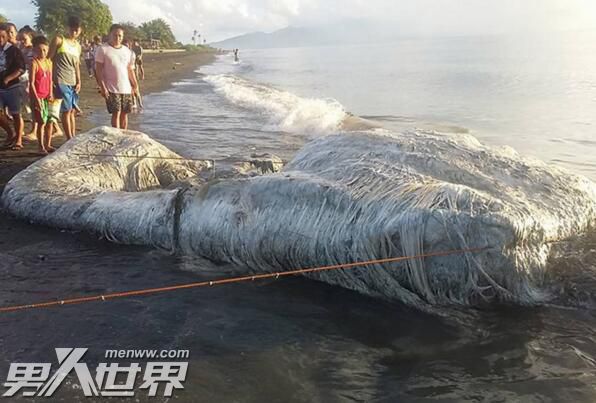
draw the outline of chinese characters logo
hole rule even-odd
[[[11,363],[6,382],[2,385],[9,389],[1,396],[10,398],[19,392],[24,396],[52,396],[68,375],[74,372],[77,377],[85,396],[126,397],[134,396],[134,390],[136,381],[143,369],[139,363],[132,363],[127,366],[121,366],[117,363],[99,363],[95,371],[95,377],[93,377],[86,363],[80,362],[88,348],[55,348],[59,368],[51,375],[52,363]],[[174,389],[182,389],[187,374],[188,362],[162,361],[153,361],[146,364],[139,389],[148,389],[148,396],[156,396],[160,390],[165,397],[171,397]],[[164,350],[159,354],[154,350],[126,350],[142,354],[133,354],[133,357],[164,358],[175,356]],[[117,352],[109,349],[105,356],[110,357],[110,352]],[[123,358],[123,354],[111,354]],[[186,353],[188,359],[188,350],[180,350]]]

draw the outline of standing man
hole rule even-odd
[[[50,46],[49,58],[53,60],[54,72],[54,97],[61,100],[60,112],[64,133],[67,139],[72,138],[76,132],[75,107],[78,102],[78,97],[81,87],[80,62],[81,54],[81,48],[78,39],[82,32],[81,19],[75,16],[68,17],[67,25],[68,33],[64,36],[57,36],[52,42]]]
[[[91,44],[92,67],[93,71],[93,75],[95,76],[95,56],[97,52],[97,50],[101,47],[102,43],[101,38],[99,35],[95,35]]]
[[[18,41],[18,33],[15,23],[6,23],[9,44],[20,49]],[[21,103],[26,103],[26,97],[25,90],[28,84],[27,81],[28,81],[27,68],[25,72],[19,78],[19,87],[22,92]],[[22,114],[19,114],[19,124],[20,132],[18,136],[19,139],[22,139],[24,132],[24,120]],[[15,128],[17,127],[17,123],[15,121]],[[27,61],[25,58],[25,62],[27,66]],[[24,56],[21,50],[21,54]]]
[[[139,80],[143,80],[145,79],[145,75],[142,56],[143,58],[143,49],[138,39],[134,39],[132,50],[134,52],[135,56],[135,67],[138,72],[137,77],[141,79]]]
[[[135,73],[135,77],[137,81],[138,87],[138,91],[133,97],[133,108],[144,109],[140,89],[140,80],[145,80],[145,73],[143,63],[143,49],[138,39],[134,39],[132,48],[130,49],[133,51],[135,58],[135,67],[134,69]]]
[[[118,24],[114,24],[110,29],[109,41],[98,49],[95,56],[96,70],[96,77],[102,96],[106,99],[106,103],[108,111],[112,116],[111,120],[112,126],[116,128],[127,129],[128,125],[128,114],[131,113],[133,104],[133,93],[138,94],[138,86],[134,71],[135,57],[133,52],[127,47],[123,45],[124,33],[124,28]]]
[[[5,145],[15,150],[22,150],[23,121],[21,115],[21,107],[23,99],[23,92],[22,85],[19,79],[26,71],[26,65],[21,51],[11,43],[10,38],[16,39],[16,29],[13,24],[2,24],[0,27],[0,47],[2,51],[3,63],[2,71],[0,71],[0,109],[3,113],[5,107],[13,118],[14,126],[14,133],[12,130],[7,119],[4,115],[0,116],[0,125],[7,133],[7,139]]]

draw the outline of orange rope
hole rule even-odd
[[[348,269],[360,266],[397,262],[414,259],[451,255],[455,254],[479,252],[488,249],[488,246],[483,248],[477,248],[434,252],[412,256],[406,256],[373,260],[343,264],[332,265],[313,268],[300,269],[288,271],[253,275],[229,278],[162,287],[121,292],[85,297],[81,297],[23,305],[8,306],[0,308],[1,313],[65,305],[77,304],[95,301],[104,301],[111,299],[123,298],[133,296],[140,296],[186,289],[251,281],[259,279],[278,278],[284,276],[291,276],[301,274],[343,269]]]

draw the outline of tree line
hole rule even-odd
[[[90,38],[96,35],[106,35],[113,22],[112,14],[108,6],[100,0],[31,0],[32,4],[37,7],[37,14],[35,20],[36,29],[50,36],[62,33],[66,19],[75,12],[82,21],[84,29],[84,36]],[[137,25],[131,22],[121,22],[125,29],[125,37],[131,39],[148,40],[155,39],[160,41],[162,47],[171,47],[182,46],[176,39],[169,25],[165,20],[159,18]]]

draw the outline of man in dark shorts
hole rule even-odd
[[[52,42],[50,46],[49,57],[53,62],[54,86],[54,98],[62,100],[61,105],[62,122],[65,136],[69,139],[75,135],[76,131],[76,123],[75,118],[76,106],[78,102],[78,97],[81,87],[80,62],[81,54],[81,47],[78,41],[78,38],[82,32],[82,27],[80,17],[69,17],[67,24],[69,30],[65,36],[57,36]]]
[[[123,45],[124,34],[124,30],[122,26],[118,24],[114,24],[110,29],[110,35],[108,43],[98,48],[95,56],[96,70],[96,77],[102,96],[106,99],[106,103],[108,111],[112,116],[111,123],[114,128],[128,129],[128,114],[131,113],[133,104],[133,94],[138,93],[138,86],[134,71],[135,56],[133,52],[127,47]]]
[[[7,139],[5,145],[15,150],[23,149],[22,145],[23,123],[21,115],[21,108],[23,100],[23,88],[19,78],[26,72],[26,64],[21,51],[9,40],[16,37],[16,29],[14,24],[0,24],[0,46],[4,62],[0,74],[0,110],[0,114],[6,109],[13,119],[14,125],[14,133],[12,130],[5,116],[0,116],[0,126],[6,130],[7,134]]]

